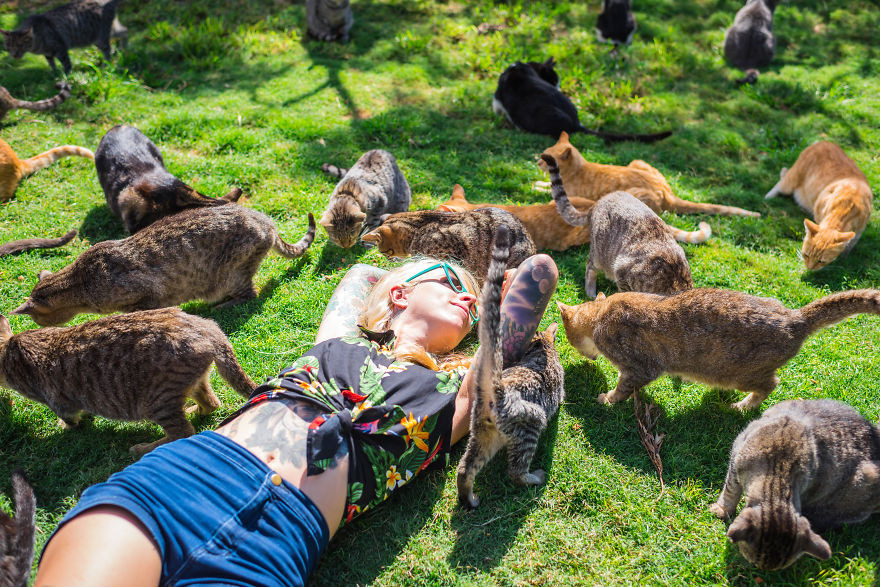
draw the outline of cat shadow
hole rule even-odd
[[[79,238],[86,240],[93,244],[101,241],[122,239],[130,236],[125,230],[122,223],[110,210],[106,205],[98,205],[89,210],[83,220],[79,230]]]
[[[369,250],[360,244],[356,244],[348,249],[344,249],[327,240],[323,247],[314,265],[315,273],[322,274],[328,274],[348,267],[357,262]],[[359,262],[369,262],[364,260]]]

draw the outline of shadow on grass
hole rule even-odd
[[[108,240],[114,240],[123,239],[130,236],[125,230],[121,220],[115,217],[106,205],[99,205],[92,208],[85,216],[79,229],[79,237],[93,244]]]

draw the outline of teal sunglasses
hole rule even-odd
[[[469,293],[462,279],[448,263],[442,262],[431,266],[413,275],[404,281],[409,282],[418,277],[439,268],[443,268],[447,280],[452,289],[457,293]],[[479,314],[475,306],[469,310],[469,315],[471,319],[471,327],[479,320]]]

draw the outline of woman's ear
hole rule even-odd
[[[392,305],[396,308],[402,310],[408,306],[408,298],[409,288],[404,285],[394,285],[390,290],[390,296]]]

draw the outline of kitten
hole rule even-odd
[[[725,33],[724,42],[724,53],[728,62],[747,74],[738,83],[756,83],[759,73],[758,69],[767,67],[771,62],[775,53],[775,38],[773,32],[773,15],[779,0],[747,0],[746,5],[737,12],[732,25]]]
[[[743,492],[746,497],[746,506],[730,525],[727,535],[738,547],[745,558],[761,569],[772,570],[788,567],[804,553],[823,560],[830,558],[831,546],[815,532],[845,524],[864,521],[873,513],[880,512],[880,431],[857,411],[844,403],[831,400],[789,400],[770,407],[758,420],[752,421],[733,443],[727,476],[719,499],[709,509],[722,519],[733,517]]]
[[[470,434],[465,452],[458,466],[457,485],[460,503],[471,508],[479,506],[479,499],[473,493],[474,477],[503,446],[508,449],[508,472],[513,482],[524,485],[537,485],[545,482],[544,470],[528,471],[536,450],[538,440],[548,421],[558,410],[564,398],[564,371],[554,344],[557,327],[555,322],[546,330],[535,335],[520,361],[502,371],[501,290],[508,258],[509,232],[506,226],[500,225],[497,230],[489,271],[480,301],[481,315],[479,326],[480,348],[472,366],[476,384],[473,393]]]
[[[53,71],[56,70],[55,57],[60,60],[65,73],[70,73],[72,67],[68,52],[72,48],[83,47],[93,44],[100,49],[105,59],[110,62],[110,37],[121,37],[124,45],[128,30],[121,25],[116,17],[117,7],[121,0],[76,0],[43,13],[30,16],[14,31],[0,30],[7,50],[13,58],[18,59],[28,52],[44,55]]]
[[[47,167],[61,158],[71,156],[78,156],[94,160],[94,154],[89,150],[81,147],[69,145],[54,148],[41,154],[25,160],[20,160],[10,146],[0,138],[0,203],[12,198],[21,180],[41,169]]]
[[[596,34],[598,41],[612,43],[617,47],[622,44],[629,45],[638,25],[632,11],[632,0],[603,0],[603,11],[597,18]]]
[[[39,238],[23,239],[6,243],[0,246],[0,257],[8,255],[35,249],[53,248],[62,246],[72,240],[77,234],[77,230],[73,229],[64,235],[56,239]]]
[[[270,249],[288,258],[296,258],[303,254],[314,238],[315,222],[309,213],[309,232],[293,246],[282,240],[272,219],[258,211],[237,205],[189,209],[161,219],[125,239],[99,242],[82,253],[70,264],[54,273],[42,270],[29,298],[11,313],[30,315],[37,324],[44,326],[63,324],[83,312],[102,314],[118,311],[128,312],[170,306],[197,299],[219,303],[214,307],[224,307],[242,303],[257,296],[252,279]]]
[[[580,197],[597,200],[609,193],[620,190],[628,191],[636,195],[657,214],[664,210],[680,213],[701,213],[734,216],[760,217],[759,213],[753,212],[736,207],[692,202],[678,198],[660,172],[642,160],[634,160],[626,166],[606,165],[588,162],[569,141],[569,135],[563,132],[555,145],[545,150],[543,154],[551,156],[557,162],[565,189],[569,196]],[[543,159],[539,159],[538,166],[547,172],[548,165]],[[549,187],[549,182],[537,182],[535,187],[542,188]],[[635,194],[634,190],[642,190],[639,194]]]
[[[334,189],[327,206],[319,222],[325,229],[331,241],[343,248],[351,248],[363,234],[379,226],[382,215],[408,211],[411,201],[411,190],[392,153],[378,149],[365,152],[351,169],[341,170],[327,163],[321,168],[329,172],[333,169],[346,172]]]
[[[35,519],[36,499],[33,490],[20,469],[12,472],[12,483],[15,506],[15,518],[13,519],[0,510],[0,587],[26,587],[30,577],[34,552],[34,542],[36,531]]]
[[[535,246],[522,223],[514,216],[506,211],[491,207],[465,212],[450,212],[423,210],[399,213],[388,216],[379,227],[363,236],[363,241],[377,244],[380,252],[388,258],[403,257],[418,254],[457,260],[481,282],[486,276],[491,258],[492,240],[498,226],[504,224],[510,229],[510,250],[507,268],[515,268],[524,260],[536,252]]]
[[[137,232],[160,218],[188,208],[221,205],[237,201],[241,194],[241,189],[235,188],[221,198],[215,199],[202,195],[167,171],[161,154],[156,145],[139,130],[131,126],[117,125],[109,130],[102,138],[95,153],[95,166],[108,206],[115,215],[121,219],[129,233]]]
[[[3,120],[9,111],[15,109],[27,109],[35,111],[47,111],[54,108],[66,100],[71,95],[71,89],[67,82],[57,82],[56,86],[59,90],[58,94],[50,98],[37,101],[25,101],[14,98],[5,87],[0,86],[0,120]]]
[[[627,134],[596,131],[583,127],[579,122],[576,108],[569,98],[562,93],[555,84],[548,81],[548,68],[559,83],[558,79],[549,60],[543,64],[532,62],[527,63],[517,62],[507,68],[501,75],[493,99],[493,109],[496,114],[505,116],[514,126],[528,132],[558,136],[562,132],[581,132],[602,138],[607,141],[629,141],[653,142],[671,136],[671,130],[653,134]]]
[[[349,33],[354,21],[353,15],[350,5],[350,0],[306,0],[307,25],[309,34],[320,41],[334,41],[349,42]]]
[[[665,373],[722,388],[746,391],[751,394],[731,407],[741,410],[757,408],[779,382],[775,372],[797,353],[806,338],[815,331],[858,313],[880,314],[880,290],[867,289],[842,292],[823,297],[798,309],[788,309],[775,299],[752,296],[741,292],[716,289],[691,289],[669,296],[633,292],[619,293],[606,297],[600,293],[595,301],[571,307],[559,304],[568,340],[582,354],[594,360],[601,353],[618,368],[621,375],[613,392],[597,396],[598,403],[614,403],[624,400]]]
[[[807,270],[817,270],[827,265],[839,256],[852,250],[868,223],[871,212],[873,195],[865,176],[853,160],[849,158],[839,146],[827,141],[819,141],[803,150],[791,169],[781,169],[780,181],[766,194],[765,198],[772,198],[780,194],[793,194],[795,202],[809,214],[813,216],[816,222],[805,219],[806,234],[803,243],[801,254]]]
[[[208,415],[221,405],[209,384],[210,366],[215,362],[218,372],[236,392],[247,398],[256,386],[242,369],[227,338],[214,321],[186,313],[178,308],[162,308],[101,318],[65,328],[42,328],[13,335],[8,320],[0,314],[0,384],[30,399],[46,404],[60,419],[60,424],[66,428],[78,425],[82,412],[129,421],[148,419],[163,427],[166,436],[156,442],[139,444],[129,448],[132,454],[140,456],[161,444],[192,435],[194,431],[185,414],[194,411]],[[184,411],[187,398],[192,398],[197,405]]]

